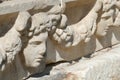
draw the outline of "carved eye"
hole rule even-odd
[[[57,21],[56,19],[52,19],[52,22]]]
[[[39,26],[42,26],[43,24],[44,23],[40,23]]]
[[[28,44],[34,45],[38,45],[42,43],[41,41],[33,41],[35,42],[31,42]]]

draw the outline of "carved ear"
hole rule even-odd
[[[48,11],[48,14],[57,14],[64,13],[66,6],[65,2],[61,2],[61,4],[60,5],[56,5],[51,9]]]

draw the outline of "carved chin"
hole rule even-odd
[[[45,65],[45,61],[42,59],[35,59],[35,60],[31,62],[27,62],[26,65],[27,67],[34,68],[38,68],[44,65]]]
[[[36,68],[40,66],[41,63],[39,62],[35,62],[33,63],[32,63],[30,67]]]
[[[30,71],[32,73],[40,73],[44,71],[45,67],[45,60],[42,60],[38,61],[33,61],[33,63],[29,65]]]

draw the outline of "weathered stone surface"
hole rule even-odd
[[[24,1],[18,0],[2,0],[0,3],[0,61],[0,80],[15,80],[28,79],[57,80],[90,80],[88,79],[95,80],[111,80],[115,78],[118,80],[119,76],[118,77],[119,71],[119,52],[116,52],[119,50],[120,36],[120,1],[118,0],[60,0],[28,0]],[[104,49],[107,48],[108,52],[104,51],[103,53],[102,49]],[[114,48],[113,45],[118,45],[118,47]]]
[[[51,70],[49,75],[44,75],[46,76],[39,78],[31,77],[27,80],[49,80],[47,79],[52,80],[119,80],[120,78],[120,66],[119,62],[120,58],[120,54],[119,49],[120,51],[120,45],[116,45],[118,46],[115,46],[111,49],[109,51],[106,49],[99,52],[94,53],[90,58],[85,58],[85,57],[81,59],[71,63],[67,62],[61,63],[55,66],[53,66]]]
[[[6,1],[3,1],[0,5],[0,15],[5,14],[16,12],[21,11],[33,9],[41,9],[46,8],[46,7],[55,5],[60,3],[60,1],[58,0],[43,0],[45,1],[41,0],[10,0]],[[65,0],[65,2],[69,2],[74,1],[76,0]]]
[[[77,80],[119,80],[120,78],[119,73],[120,75],[120,63],[119,65],[120,56],[119,49],[120,51],[119,45],[118,47],[107,52],[106,51],[104,52],[105,51],[101,52],[103,51],[97,53],[95,53],[100,55],[95,55],[97,56],[91,58],[87,60],[88,59],[81,61],[80,61],[77,63],[71,66],[66,68],[68,72],[69,73],[74,74],[76,79]],[[68,78],[69,80],[69,77]]]

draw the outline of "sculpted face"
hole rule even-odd
[[[97,28],[96,35],[101,36],[105,36],[107,34],[109,27],[107,21],[104,19],[100,19],[102,20],[98,23]]]
[[[97,31],[96,32],[98,36],[105,36],[107,33],[110,26],[113,26],[114,19],[113,18],[115,15],[114,16],[115,12],[113,9],[111,9],[107,12],[105,12],[101,15],[101,19],[98,23],[97,27]]]
[[[45,57],[44,57],[46,50],[46,40],[48,35],[46,31],[45,33],[42,33],[37,36],[34,36],[30,39],[28,44],[24,50],[24,54],[23,52],[25,59],[25,65],[30,68],[33,68],[39,71],[40,72],[42,72],[44,70],[45,66]]]
[[[45,66],[45,56],[44,56],[46,52],[46,42],[48,35],[48,31],[51,31],[51,28],[56,25],[57,25],[57,21],[60,19],[60,15],[55,15],[39,12],[41,13],[36,14],[32,16],[32,24],[30,29],[30,33],[29,36],[33,37],[29,40],[28,44],[24,50],[23,55],[24,53],[25,62],[25,66],[31,69],[34,69],[34,71],[32,71],[32,73],[37,71],[38,72],[42,72],[44,70]],[[32,36],[31,34],[32,32]]]

